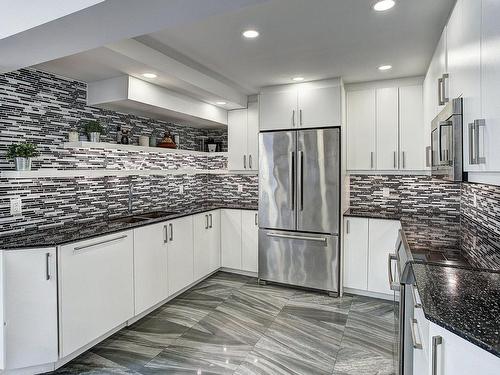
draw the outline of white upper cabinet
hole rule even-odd
[[[376,128],[376,90],[348,91],[347,96],[347,170],[369,170],[375,168]]]
[[[293,128],[298,124],[297,119],[297,89],[295,85],[289,85],[285,86],[282,86],[274,90],[264,91],[260,93],[259,101],[260,105],[260,112],[259,116],[260,130],[272,130]]]
[[[484,127],[479,126],[478,132],[480,135],[480,140],[477,145],[479,157],[485,157],[485,162],[484,171],[500,172],[500,104],[499,104],[500,92],[500,4],[498,0],[482,0],[481,54],[481,100],[482,114],[481,118],[484,119]],[[481,149],[484,144],[484,150]]]
[[[258,171],[258,134],[259,130],[258,103],[249,103],[247,109],[232,110],[228,112],[228,169],[241,171],[246,170]]]
[[[376,151],[376,167],[380,170],[394,170],[398,169],[398,88],[395,87],[376,89]]]
[[[422,85],[417,84],[412,86],[390,87],[373,89],[369,88],[347,92],[347,170],[352,171],[365,171],[369,170],[388,171],[404,170],[421,171],[425,169],[427,140],[423,117],[423,102]]]
[[[427,140],[424,128],[423,109],[423,88],[419,85],[413,86],[399,87],[399,117],[400,157],[399,168],[403,170],[423,170],[430,162],[429,158],[430,156],[426,151]]]
[[[259,100],[260,104],[260,130],[269,130],[322,127],[341,126],[341,86],[342,84],[340,79],[333,79],[329,80],[297,84],[269,87],[262,90]]]

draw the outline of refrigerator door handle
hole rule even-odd
[[[327,243],[327,238],[323,237],[300,236],[275,233],[266,233],[267,236],[272,237],[283,238],[299,240],[311,241],[322,242]]]
[[[289,195],[291,210],[293,211],[295,208],[294,202],[295,200],[295,174],[294,172],[295,168],[294,151],[290,152],[289,165],[289,183],[290,181]]]
[[[297,185],[300,190],[299,191],[299,198],[298,196],[299,202],[300,200],[299,207],[300,211],[303,211],[303,190],[304,186],[303,181],[303,151],[299,151],[298,154],[298,180]]]

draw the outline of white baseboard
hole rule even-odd
[[[387,294],[368,291],[351,288],[344,287],[342,292],[346,293],[358,295],[375,298],[387,300],[392,301],[394,300],[394,295],[392,294]]]
[[[258,277],[258,273],[256,272],[247,271],[230,268],[224,267],[222,267],[218,270],[225,272],[242,275],[252,277]]]

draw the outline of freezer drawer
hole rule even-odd
[[[338,236],[322,235],[306,233],[259,229],[259,279],[334,292],[338,292],[339,276],[339,257]]]

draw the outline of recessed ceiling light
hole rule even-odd
[[[219,105],[225,105],[228,103],[224,101],[217,101],[216,104]]]
[[[386,71],[392,69],[392,65],[382,65],[377,68],[381,71]]]
[[[248,29],[250,30],[246,30],[241,34],[246,38],[250,39],[257,38],[259,36],[259,32],[258,31],[253,29]]]
[[[376,11],[385,11],[390,9],[395,6],[395,0],[380,0],[373,5],[373,9]]]
[[[152,79],[157,77],[157,75],[153,73],[143,73],[142,75],[143,77]]]
[[[298,76],[297,77],[293,77],[292,80],[297,82],[305,80],[304,79],[304,77]]]

